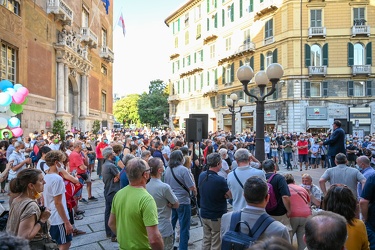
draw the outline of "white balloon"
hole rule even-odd
[[[0,117],[0,129],[3,129],[7,127],[8,123],[6,118],[2,117]]]

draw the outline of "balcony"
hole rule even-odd
[[[278,8],[276,5],[277,0],[264,0],[264,1],[260,3],[259,8],[255,9],[256,14],[254,18],[254,21],[261,19],[262,17],[271,13],[275,12]]]
[[[61,20],[65,26],[66,25],[71,26],[71,24],[73,20],[73,12],[71,8],[62,0],[47,0],[47,12],[48,14],[52,13],[55,14],[55,20]]]
[[[264,45],[266,45],[270,44],[274,42],[274,36],[271,36],[264,39]]]
[[[370,26],[366,25],[354,25],[353,27],[352,25],[352,29],[351,33],[352,37],[358,36],[359,35],[363,35],[370,36]]]
[[[203,87],[202,91],[203,95],[203,97],[211,96],[215,96],[218,92],[218,86],[216,85],[214,86],[207,86]]]
[[[180,101],[180,97],[177,95],[170,95],[168,98],[168,103],[178,103]]]
[[[255,44],[252,42],[248,42],[242,45],[238,48],[237,53],[240,53],[248,51],[254,51],[255,49]]]
[[[101,47],[100,53],[100,57],[107,61],[108,62],[112,62],[113,64],[114,58],[114,54],[112,50],[107,46],[103,46],[105,47]]]
[[[370,75],[371,73],[371,65],[353,65],[352,68],[352,73],[354,76],[357,75]]]
[[[310,66],[308,67],[309,75],[310,76],[325,76],[327,73],[327,66]]]
[[[308,33],[309,38],[310,38],[318,36],[322,37],[326,37],[326,28],[324,27],[310,27]]]
[[[90,28],[86,27],[82,27],[81,30],[81,41],[83,41],[87,43],[91,48],[96,48],[98,44],[98,37],[96,35]]]

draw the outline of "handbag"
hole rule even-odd
[[[198,214],[197,203],[195,196],[191,194],[190,193],[189,189],[179,180],[177,178],[174,173],[173,168],[170,168],[172,174],[177,183],[187,192],[188,192],[189,196],[190,196],[191,212],[192,215],[196,215]]]
[[[42,225],[43,237],[39,239],[32,239],[29,241],[29,245],[31,250],[58,250],[59,248],[56,242],[50,237],[48,233],[47,224],[43,224],[45,225]]]

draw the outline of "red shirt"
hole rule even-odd
[[[84,165],[84,159],[83,159],[81,154],[76,152],[77,151],[73,151],[69,156],[69,162],[70,170],[71,172],[75,170],[77,171],[77,174],[83,174],[87,171],[80,168],[79,167],[79,166]]]
[[[103,157],[101,149],[103,149],[109,145],[105,144],[107,143],[101,142],[97,145],[96,150],[96,154],[98,159],[103,159]]]
[[[306,146],[306,148],[300,149],[298,149],[298,154],[303,155],[307,155],[308,153],[308,142],[307,140],[303,141],[299,140],[297,143],[297,147],[304,146]]]

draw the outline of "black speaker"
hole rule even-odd
[[[194,142],[199,141],[199,143],[202,139],[202,119],[198,118],[189,118],[185,120],[186,126],[186,141],[189,142]]]
[[[350,134],[349,131],[349,124],[348,126],[349,122],[345,119],[333,119],[335,120],[339,120],[341,123],[341,127],[345,132],[345,134]]]
[[[346,134],[353,134],[353,124],[350,120],[348,123],[348,133]]]
[[[209,118],[208,114],[191,114],[190,113],[189,118],[200,118],[202,121],[202,139],[207,139],[208,137],[208,116]]]

